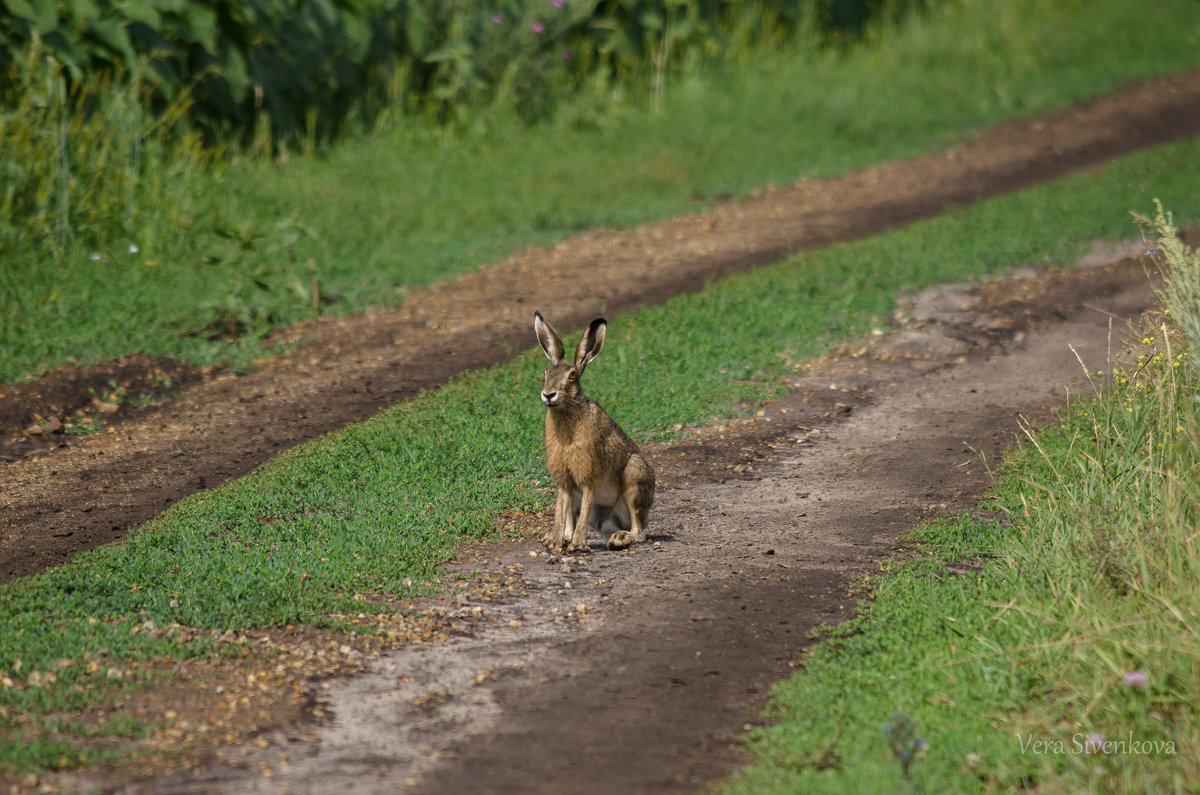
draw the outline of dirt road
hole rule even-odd
[[[1073,273],[1038,274],[914,298],[896,333],[851,343],[843,354],[812,364],[788,395],[753,420],[705,431],[679,444],[649,447],[661,483],[648,546],[576,559],[537,557],[533,542],[474,550],[462,563],[486,576],[426,607],[450,630],[445,642],[417,643],[365,663],[365,674],[316,680],[300,700],[278,693],[292,707],[270,712],[229,744],[206,744],[164,766],[79,771],[34,783],[136,792],[396,792],[692,792],[737,766],[736,737],[772,684],[798,663],[812,629],[851,608],[846,586],[891,552],[899,534],[931,516],[969,507],[990,481],[979,456],[993,460],[1016,440],[1018,415],[1040,416],[1088,385],[1074,352],[1105,371],[1111,320],[1118,330],[1152,301],[1140,262],[1125,259]],[[361,416],[460,370],[501,360],[509,343],[527,344],[533,304],[553,299],[566,327],[600,310],[612,314],[702,286],[713,275],[770,261],[793,249],[861,236],[1091,164],[1153,142],[1200,134],[1200,71],[1173,80],[1141,85],[1048,119],[1008,124],[953,152],[881,166],[837,181],[805,184],[720,210],[624,234],[597,233],[521,257],[415,297],[402,311],[311,326],[291,335],[314,341],[255,374],[209,377],[174,405],[128,418],[117,433],[57,449],[38,439],[11,444],[1,476],[5,489],[3,576],[33,571],[116,537],[184,494],[240,474],[285,447]],[[206,701],[186,687],[147,696],[191,725],[203,724]],[[604,283],[580,292],[579,271],[606,262]],[[485,321],[505,330],[488,340],[478,334]],[[546,517],[524,519],[533,535]]]

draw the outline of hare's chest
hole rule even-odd
[[[595,444],[576,443],[567,445],[547,445],[547,463],[549,472],[558,485],[580,499],[583,489],[590,489],[593,493],[593,499],[598,505],[612,506],[619,496],[619,483],[603,465],[603,461],[598,457]]]
[[[599,473],[591,445],[576,441],[571,443],[547,445],[547,464],[551,474],[559,483],[582,484],[596,480]]]

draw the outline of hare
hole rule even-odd
[[[542,541],[553,552],[588,553],[587,535],[594,516],[607,510],[600,532],[612,531],[606,547],[620,550],[644,541],[649,511],[654,501],[655,477],[653,469],[637,446],[597,402],[584,396],[580,382],[586,365],[599,354],[605,338],[606,322],[602,317],[594,320],[579,341],[573,363],[564,359],[565,348],[556,330],[535,311],[534,326],[539,343],[552,363],[546,370],[541,399],[547,410],[545,421],[545,448],[548,468],[558,487],[554,526]]]

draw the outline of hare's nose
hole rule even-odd
[[[553,392],[542,392],[542,399],[545,404],[550,405],[554,402],[558,395],[557,390]]]

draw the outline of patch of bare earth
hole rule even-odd
[[[770,686],[798,662],[814,628],[851,608],[847,585],[893,551],[897,535],[927,518],[970,506],[990,481],[983,465],[1015,441],[1017,415],[1042,416],[1087,384],[1069,345],[1104,370],[1111,317],[1119,329],[1151,303],[1141,263],[1130,259],[1081,271],[1040,274],[918,296],[897,319],[900,332],[862,340],[804,370],[789,393],[756,416],[647,450],[661,476],[649,543],[630,551],[565,558],[539,555],[531,541],[464,551],[462,567],[483,573],[460,591],[448,592],[374,642],[285,630],[226,638],[234,650],[229,665],[185,664],[184,675],[113,706],[147,719],[160,714],[167,728],[146,740],[147,762],[26,779],[0,777],[0,787],[163,792],[222,791],[375,792],[694,791],[737,766],[736,735]],[[1200,72],[1132,87],[1048,119],[1005,124],[956,150],[766,194],[748,202],[626,233],[594,233],[416,294],[400,311],[312,325],[286,335],[301,348],[251,374],[210,373],[180,399],[162,406],[114,412],[107,432],[72,439],[50,432],[10,438],[0,474],[4,492],[0,579],[34,571],[117,537],[185,494],[242,474],[279,450],[361,417],[462,370],[504,359],[510,345],[529,345],[532,309],[552,306],[561,328],[696,289],[716,275],[778,259],[791,250],[866,235],[1092,164],[1144,145],[1200,133]],[[537,537],[549,519],[510,516],[515,530]],[[46,419],[20,417],[11,434]]]

